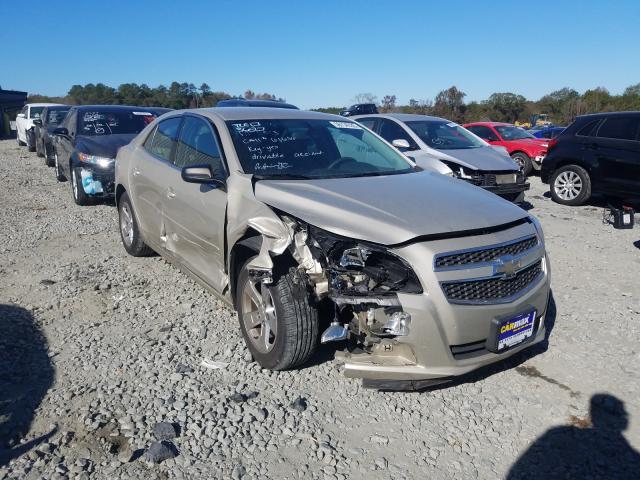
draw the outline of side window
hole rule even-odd
[[[630,117],[608,117],[598,130],[596,137],[626,140],[636,140],[639,126],[640,124],[640,118]]]
[[[214,176],[219,177],[224,177],[225,173],[220,152],[211,127],[206,121],[190,116],[186,116],[180,134],[175,156],[174,163],[177,167],[182,168],[186,166],[201,165],[210,165]]]
[[[402,139],[407,140],[412,147],[415,147],[415,142],[407,132],[399,125],[393,121],[386,119],[381,119],[380,131],[380,135],[386,140],[391,143],[393,140]]]
[[[594,120],[590,122],[589,122],[577,131],[576,135],[579,136],[589,136],[593,135],[593,131],[598,123],[600,122],[600,119],[596,120]]]
[[[361,118],[363,119],[358,119],[357,122],[363,125],[371,130],[374,130],[375,122],[376,122],[376,118]]]
[[[172,155],[176,147],[179,129],[183,117],[173,117],[159,123],[156,129],[149,147],[145,146],[149,152],[167,161],[171,161]]]
[[[497,136],[489,127],[480,125],[475,126],[471,126],[467,129],[473,133],[483,139],[487,141],[497,141]]]

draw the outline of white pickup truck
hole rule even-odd
[[[53,103],[32,103],[30,104],[26,104],[16,118],[16,138],[19,146],[27,145],[29,151],[35,151],[34,126],[33,120],[39,119],[44,107],[58,105]]]

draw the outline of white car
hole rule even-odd
[[[57,106],[61,104],[49,103],[33,103],[29,104],[26,104],[16,118],[16,138],[19,146],[27,145],[30,152],[31,151],[35,151],[34,124],[32,120],[39,119],[44,108],[48,106]]]

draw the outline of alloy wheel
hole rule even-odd
[[[571,201],[578,197],[582,191],[583,187],[583,183],[581,178],[575,171],[567,170],[558,175],[554,183],[554,189],[559,198],[566,201]]]
[[[277,331],[277,320],[275,307],[272,295],[269,289],[264,283],[255,281],[248,279],[244,286],[241,299],[241,315],[247,335],[253,346],[257,350],[261,353],[268,353],[273,349],[276,341]]]
[[[72,186],[74,199],[78,200],[78,190],[76,173],[75,169],[72,169]]]
[[[133,226],[133,217],[128,203],[124,201],[120,208],[120,226],[122,234],[122,237],[127,246],[131,246],[133,242],[134,229]]]

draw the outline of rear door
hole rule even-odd
[[[168,187],[171,180],[174,169],[172,162],[182,121],[182,116],[168,118],[158,123],[157,127],[151,132],[143,144],[137,147],[132,155],[129,176],[130,188],[136,216],[144,237],[156,245],[166,248],[167,243],[167,235],[165,226],[164,205]]]
[[[629,195],[640,196],[640,115],[608,116],[600,125],[595,136],[591,138],[592,142],[586,147],[593,151],[600,169],[600,182],[602,190],[613,195]]]
[[[227,198],[226,191],[218,185],[187,183],[181,179],[181,169],[188,166],[208,165],[217,179],[226,180],[227,174],[217,133],[209,121],[203,117],[192,115],[185,115],[174,159],[174,168],[170,174],[165,202],[165,210],[167,237],[167,245],[186,266],[221,293],[225,285],[224,241]]]

